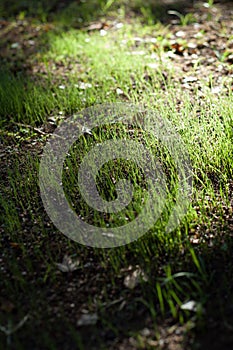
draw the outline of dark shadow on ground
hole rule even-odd
[[[113,1],[111,5],[107,0],[94,0],[90,1],[86,0],[66,0],[52,0],[48,1],[44,0],[27,0],[23,1],[11,0],[3,0],[0,9],[0,18],[7,20],[14,18],[17,16],[20,18],[33,17],[43,22],[50,21],[54,21],[58,23],[63,24],[68,27],[73,27],[80,28],[92,21],[98,20],[99,17],[105,15],[112,10],[119,10],[121,7],[126,12],[133,10],[142,17],[150,15],[155,22],[160,21],[165,22],[169,22],[172,18],[166,13],[170,10],[174,10],[178,11],[182,14],[186,14],[195,5],[193,0],[140,0],[135,1],[123,0],[119,0]]]
[[[205,251],[201,254],[201,258],[205,265],[209,278],[209,282],[208,287],[205,291],[207,301],[205,305],[204,326],[202,323],[196,328],[193,345],[193,349],[199,349],[203,350],[208,349],[214,350],[231,349],[233,348],[233,266],[232,262],[233,256],[233,219],[231,218],[229,222],[230,231],[225,233],[224,237],[213,247],[206,247]]]

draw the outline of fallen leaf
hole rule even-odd
[[[19,243],[15,242],[10,242],[10,246],[14,248],[21,248]]]
[[[197,77],[192,76],[188,76],[183,79],[183,83],[187,83],[196,82],[198,80]]]
[[[215,94],[219,94],[222,90],[222,86],[215,86],[217,87],[213,87],[211,90],[212,93]]]
[[[16,43],[12,43],[11,48],[16,49],[20,48],[20,45],[17,41]]]
[[[100,32],[100,36],[106,36],[107,35],[107,31],[103,29],[101,29]]]
[[[85,133],[90,134],[88,135],[92,135],[91,129],[88,128],[84,126],[82,128],[82,132]]]
[[[155,63],[157,62],[153,63],[148,63],[147,66],[148,67],[152,69],[158,69],[159,67],[159,63]]]
[[[185,49],[180,43],[174,42],[176,43],[172,43],[171,46],[172,50],[173,48],[174,53],[181,55],[182,55]]]
[[[186,33],[183,31],[181,30],[177,32],[174,34],[178,37],[185,37]]]
[[[108,24],[104,22],[105,23],[99,22],[94,23],[90,24],[87,28],[88,31],[92,31],[97,30],[105,29],[109,28],[109,25]]]
[[[140,331],[140,332],[142,336],[147,337],[151,335],[151,331],[147,328],[145,328]]]
[[[103,24],[100,22],[96,22],[98,23],[93,23],[87,27],[87,29],[88,31],[99,30],[103,28]]]
[[[181,309],[184,310],[192,311],[196,312],[197,310],[197,302],[193,300],[191,300],[181,305]]]
[[[132,289],[133,289],[142,281],[147,282],[148,280],[148,278],[143,270],[139,267],[130,274],[126,276],[124,280],[124,284],[127,288]]]
[[[85,90],[89,88],[92,88],[92,84],[83,82],[79,83],[81,84],[75,84],[74,86],[82,90]]]
[[[121,95],[124,94],[123,90],[122,90],[119,88],[117,88],[116,91],[117,95]]]
[[[199,244],[200,243],[200,239],[198,238],[192,238],[191,236],[190,241],[192,244]]]
[[[120,23],[116,23],[115,26],[116,29],[119,29],[123,27],[123,23],[119,22]]]
[[[73,261],[69,256],[65,255],[63,259],[62,263],[56,263],[56,265],[61,272],[71,272],[76,270],[77,269],[78,269],[80,262],[79,260]]]
[[[90,313],[88,314],[83,314],[79,319],[77,322],[77,326],[82,326],[95,325],[97,323],[98,319],[98,315],[95,313]]]

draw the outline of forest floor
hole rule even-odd
[[[27,1],[23,3],[4,0],[0,8],[0,150],[1,167],[0,202],[1,213],[0,234],[0,349],[32,350],[57,349],[117,349],[121,350],[146,349],[230,349],[233,345],[233,166],[233,4],[229,1],[135,1],[49,1]],[[173,232],[164,234],[164,225],[157,223],[142,237],[130,244],[110,249],[95,248],[72,241],[57,229],[44,209],[39,187],[39,166],[44,147],[51,134],[70,116],[85,108],[105,103],[121,102],[143,106],[170,120],[186,145],[193,168],[193,194],[187,214]],[[86,220],[94,224],[95,217],[80,200],[74,185],[66,185],[68,199],[77,200],[76,212],[82,211]],[[109,126],[102,134],[96,130],[86,134],[79,147],[81,153],[99,139],[104,141]],[[120,224],[121,217],[103,216],[96,226]],[[139,172],[126,162],[118,176],[134,172],[141,182]],[[105,180],[107,191],[115,186],[110,174]],[[133,136],[140,142],[141,132]],[[154,148],[156,141],[146,138]]]

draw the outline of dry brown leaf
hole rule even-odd
[[[124,284],[127,288],[132,289],[133,289],[142,281],[148,281],[148,278],[143,270],[139,267],[130,274],[126,276],[124,280]]]
[[[56,263],[56,265],[60,271],[65,273],[67,272],[71,272],[76,270],[77,269],[78,269],[80,262],[77,258],[77,260],[72,260],[69,256],[65,255],[63,259],[62,263]]]

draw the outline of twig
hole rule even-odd
[[[0,331],[2,331],[7,337],[7,344],[10,345],[11,341],[11,335],[14,333],[23,326],[26,321],[27,321],[29,317],[28,313],[27,315],[23,317],[23,318],[19,323],[14,326],[9,322],[8,323],[8,327],[5,327],[0,325]]]
[[[25,124],[16,122],[13,121],[12,123],[18,126],[20,126],[31,129],[43,135],[49,135],[38,128],[34,127],[30,125]]]

